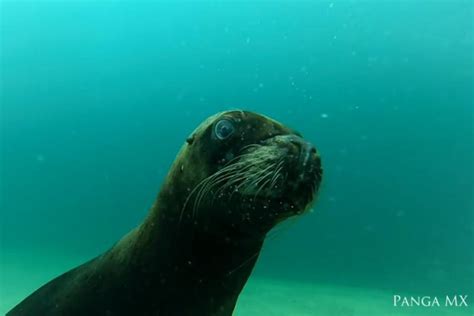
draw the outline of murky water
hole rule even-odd
[[[312,213],[286,223],[271,233],[255,270],[238,303],[235,315],[472,315],[474,302],[473,161],[473,5],[470,1],[425,1],[243,2],[219,2],[5,1],[1,2],[1,223],[0,312],[5,312],[47,280],[100,253],[143,220],[180,146],[196,125],[213,113],[238,107],[268,115],[303,133],[321,152],[325,174],[320,197]],[[394,295],[443,297],[447,295],[470,295],[471,307],[416,307],[394,306]]]

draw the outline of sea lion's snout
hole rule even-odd
[[[297,155],[297,161],[295,165],[297,176],[298,181],[310,181],[319,182],[321,179],[321,160],[316,148],[312,143],[306,141],[302,138],[298,136],[290,141],[298,148],[296,149],[300,152]]]
[[[306,200],[310,200],[319,187],[321,181],[322,175],[321,161],[320,156],[315,146],[311,143],[307,141],[301,136],[293,134],[288,134],[286,135],[279,135],[265,141],[265,145],[270,146],[276,146],[284,149],[284,158],[286,162],[286,174],[285,185],[288,187],[286,191],[301,192],[301,193],[306,192],[308,196]]]
[[[301,137],[297,135],[285,135],[283,136],[279,136],[282,140],[287,142],[293,145],[293,151],[290,155],[291,158],[295,159],[296,163],[296,170],[302,177],[307,171],[311,172],[314,167],[316,162],[321,162],[315,146],[312,143],[308,142]]]

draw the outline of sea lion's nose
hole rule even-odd
[[[304,151],[312,152],[316,153],[316,149],[314,145],[311,143],[306,141],[302,138],[298,136],[294,136],[292,135],[291,139],[290,137],[290,142],[300,147],[301,150],[306,150]]]
[[[316,147],[311,143],[305,140],[301,137],[296,135],[287,135],[287,139],[294,145],[299,149],[301,155],[305,156],[306,155],[316,154],[317,152]]]
[[[298,135],[291,134],[289,135],[282,135],[280,139],[292,145],[290,157],[293,156],[296,160],[296,167],[299,172],[303,173],[312,160],[318,160],[317,150],[315,146]]]
[[[315,146],[301,137],[295,134],[289,134],[285,135],[279,135],[265,142],[270,142],[282,145],[290,149],[288,158],[298,158],[303,166],[310,158],[318,159],[317,150]]]
[[[317,151],[315,146],[311,143],[304,140],[303,138],[297,136],[292,138],[291,138],[290,142],[299,148],[298,167],[303,173],[306,170],[310,160],[315,159],[317,158],[316,153],[317,155]]]

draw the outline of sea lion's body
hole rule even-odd
[[[276,223],[290,216],[301,213],[311,202],[321,179],[320,160],[314,148],[305,143],[289,129],[270,119],[250,112],[233,111],[219,114],[207,120],[194,132],[178,155],[147,217],[141,225],[129,233],[106,253],[56,278],[37,290],[9,312],[7,316],[46,316],[113,315],[226,316],[231,315],[239,295],[249,276],[256,261],[266,234]]]

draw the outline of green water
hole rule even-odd
[[[325,174],[322,190],[314,212],[279,227],[269,238],[250,281],[239,301],[235,315],[473,315],[474,295],[474,222],[473,38],[474,4],[470,1],[276,1],[272,2],[32,1],[0,1],[1,86],[0,113],[1,174],[0,215],[0,314],[5,312],[44,282],[105,250],[144,218],[177,152],[189,133],[206,117],[224,109],[242,108],[266,114],[303,133],[321,152]],[[393,307],[393,294],[423,296],[470,295],[470,308]]]

